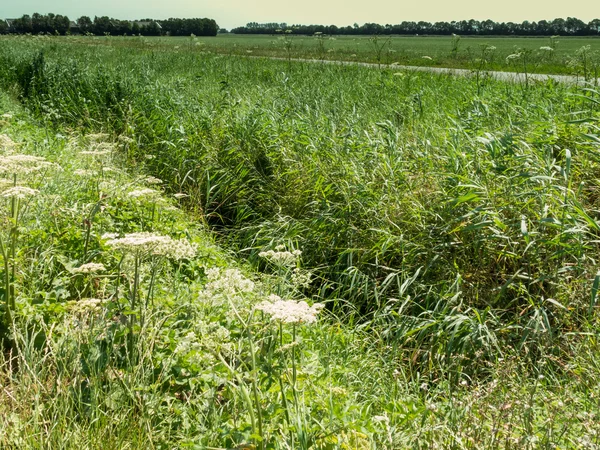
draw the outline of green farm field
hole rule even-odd
[[[276,37],[161,38],[0,36],[0,340],[0,448],[261,449],[473,449],[598,448],[600,444],[600,312],[598,294],[600,287],[600,94],[595,86],[572,86],[551,80],[508,83],[485,77],[462,77],[397,69],[298,62],[291,58],[314,58],[315,38],[292,37],[288,47]],[[489,40],[465,38],[452,58],[449,38],[394,38],[390,44],[407,61],[467,64],[467,49]],[[597,40],[559,39],[549,71],[561,73],[593,69]],[[325,40],[326,57],[339,58],[346,52],[373,62],[373,43],[366,38]],[[499,65],[519,46],[549,44],[541,39],[490,39]],[[281,60],[246,56],[283,56]],[[583,66],[565,62],[575,56]]]
[[[191,47],[201,51],[227,55],[275,57],[357,62],[380,63],[384,65],[394,64],[433,67],[443,67],[479,70],[516,71],[534,73],[546,73],[597,76],[600,63],[600,38],[548,37],[463,37],[455,42],[451,36],[404,36],[378,36],[376,42],[369,36],[344,36],[238,35],[228,34],[215,37],[175,38],[142,38],[146,46],[171,50]],[[130,46],[133,38],[121,38],[121,45]],[[520,58],[507,61],[507,55],[522,54]],[[111,46],[118,40],[112,39]]]

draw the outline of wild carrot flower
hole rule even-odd
[[[316,302],[313,306],[309,306],[305,301],[283,300],[278,295],[271,295],[268,300],[261,303],[255,308],[268,314],[275,320],[290,324],[294,324],[305,323],[309,324],[317,321],[317,317],[324,305]]]
[[[272,262],[277,265],[284,266],[294,266],[302,254],[302,250],[284,251],[280,251],[285,247],[277,246],[275,251],[273,250],[264,251],[259,253],[259,257],[264,258]]]
[[[86,151],[81,151],[80,153],[81,155],[94,156],[104,156],[110,154],[110,150],[90,150]]]
[[[15,186],[1,193],[2,197],[7,198],[11,198],[24,199],[35,195],[40,192],[38,190],[23,186]]]
[[[147,188],[142,188],[144,189],[135,190],[128,193],[128,197],[138,199],[136,198],[149,197],[155,197],[159,195],[159,192],[155,190]]]
[[[152,176],[147,176],[144,181],[149,184],[161,184],[164,182],[160,179]]]
[[[234,295],[241,292],[248,293],[253,291],[255,286],[253,282],[247,278],[237,269],[230,269],[222,270],[218,268],[211,268],[206,270],[208,281],[205,287],[205,295],[211,295],[215,293],[219,293],[227,295]]]
[[[149,255],[162,256],[175,260],[188,259],[192,259],[196,253],[196,247],[185,240],[176,240],[171,237],[148,232],[140,232],[128,234],[121,238],[110,239],[105,243],[110,247],[118,251]]]
[[[14,155],[0,156],[0,172],[16,174],[26,174],[42,170],[42,169],[54,167],[58,168],[59,166],[48,161],[44,158],[31,155],[19,154]]]
[[[75,175],[83,177],[90,177],[95,175],[97,173],[91,170],[82,169],[78,169],[74,171],[74,173]]]
[[[102,272],[106,270],[104,265],[100,263],[86,263],[88,264],[84,264],[77,268],[73,269],[74,274],[75,273],[79,273],[86,274],[91,273]]]

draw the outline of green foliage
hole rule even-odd
[[[215,56],[191,44],[175,53],[161,50],[160,41],[32,37],[0,40],[0,85],[30,111],[25,113],[5,93],[0,94],[0,155],[38,155],[54,165],[18,178],[19,184],[38,191],[16,209],[1,187],[2,245],[2,290],[5,346],[0,361],[0,447],[124,448],[286,448],[319,449],[580,446],[597,444],[597,251],[598,93],[549,82],[519,85],[435,75]],[[315,324],[272,319],[273,300],[303,311],[306,296],[327,305]],[[174,248],[116,243],[107,234],[151,233],[156,242],[196,244],[195,257]],[[263,274],[235,268],[231,250]]]

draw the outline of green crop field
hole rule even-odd
[[[167,38],[112,38],[110,46],[118,45],[181,51],[191,50],[229,55],[255,56],[377,63],[384,65],[397,64],[430,67],[445,67],[478,70],[517,71],[522,72],[568,74],[598,78],[600,74],[600,38],[546,37],[464,37],[457,39],[450,36],[421,37],[417,36],[380,36],[375,39],[365,36],[236,35],[231,34],[214,37]],[[102,44],[104,38],[96,38],[96,44]],[[506,58],[510,55],[521,55],[516,59]]]
[[[395,38],[384,47],[365,38],[327,39],[291,37],[145,38],[0,36],[0,340],[0,448],[263,449],[544,448],[597,448],[600,444],[599,323],[600,253],[600,93],[595,85],[575,86],[549,81],[500,82],[484,76],[465,78],[442,74],[290,61],[297,57],[331,58],[377,61],[377,48],[383,48],[385,62],[470,66],[483,43],[497,47],[485,67],[506,70],[517,61],[525,71],[594,74],[597,39],[559,39],[550,62],[533,63],[546,39],[462,39],[453,55],[450,38]],[[515,46],[533,50],[510,59]],[[283,56],[283,61],[247,56]]]

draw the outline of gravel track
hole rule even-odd
[[[545,82],[549,80],[553,80],[559,83],[578,85],[596,86],[600,85],[600,79],[586,81],[583,77],[566,75],[546,74],[506,72],[498,71],[481,71],[482,76],[489,77],[496,80],[517,83],[523,83],[531,81]],[[425,72],[441,74],[448,74],[454,76],[470,77],[475,75],[476,71],[467,69],[445,68],[420,66],[392,65],[369,63],[362,62],[342,61],[320,60],[310,59],[292,58],[291,62],[299,62],[319,64],[327,64],[357,66],[376,68],[380,68],[385,70]],[[288,61],[288,58],[276,57],[257,57],[250,58],[260,58],[284,61]]]

